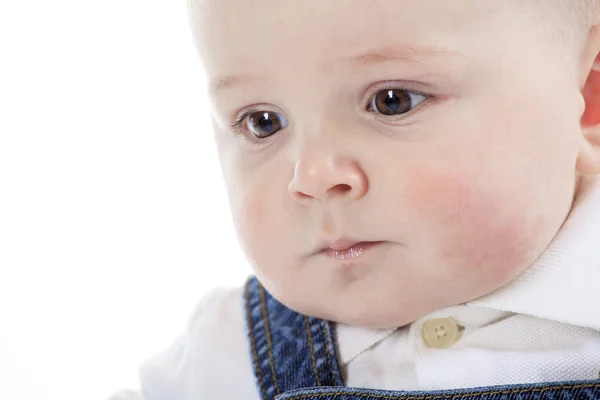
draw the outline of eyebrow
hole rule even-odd
[[[439,57],[464,57],[464,54],[440,47],[428,47],[405,44],[395,44],[378,49],[369,51],[363,54],[344,57],[338,59],[337,63],[342,65],[344,64],[352,66],[365,66],[383,63],[387,61],[399,61],[407,63],[421,64],[424,59]]]
[[[215,95],[219,92],[239,85],[255,83],[264,82],[264,79],[256,75],[252,74],[241,74],[239,75],[231,75],[221,78],[215,80],[210,86],[209,90],[211,95]]]
[[[397,61],[416,64],[421,64],[424,59],[439,57],[464,57],[463,54],[439,47],[425,47],[405,44],[399,45],[397,44],[366,52],[362,54],[342,57],[333,62],[337,65],[344,65],[357,67],[361,67],[383,63],[389,61]],[[210,87],[209,92],[213,96],[220,92],[240,85],[260,83],[265,81],[265,79],[255,74],[241,74],[239,75],[230,75],[220,78],[214,80]]]

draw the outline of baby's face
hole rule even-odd
[[[215,133],[236,227],[242,246],[262,283],[280,301],[299,312],[344,323],[372,327],[390,327],[406,324],[436,309],[473,300],[508,283],[532,264],[551,242],[570,211],[577,179],[576,168],[581,133],[579,121],[584,107],[577,82],[576,62],[557,51],[558,46],[539,27],[539,14],[525,12],[522,0],[493,1],[465,0],[326,0],[202,0],[197,6],[197,38],[204,66],[211,84]],[[378,242],[346,252],[321,251],[339,239],[355,242]]]

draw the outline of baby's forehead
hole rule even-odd
[[[352,55],[352,49],[384,47],[388,44],[399,42],[415,46],[444,47],[464,50],[477,42],[477,37],[485,33],[490,34],[497,30],[506,30],[518,22],[514,19],[520,14],[509,6],[514,0],[496,1],[456,0],[351,0],[306,0],[298,1],[276,0],[197,0],[201,6],[194,7],[192,2],[192,21],[202,47],[209,49],[203,53],[215,59],[218,65],[262,60],[272,62],[274,56],[281,60],[300,60],[316,56],[322,58],[335,52],[337,56]]]
[[[240,80],[258,82],[262,80],[311,81],[313,72],[324,72],[333,77],[347,67],[360,68],[391,58],[409,61],[413,68],[420,67],[423,72],[433,65],[452,67],[452,62],[483,59],[490,65],[490,58],[517,57],[521,47],[537,43],[540,39],[526,39],[531,34],[539,34],[539,30],[533,28],[536,16],[522,11],[521,0],[486,1],[470,0],[323,0],[191,0],[190,15],[199,53],[212,86],[226,86]]]

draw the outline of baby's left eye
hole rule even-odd
[[[403,89],[386,89],[378,92],[371,100],[367,109],[369,112],[377,112],[384,115],[400,115],[409,111],[427,99],[425,95]]]

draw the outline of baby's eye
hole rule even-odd
[[[368,111],[375,112],[385,115],[398,115],[406,113],[427,99],[425,95],[403,89],[386,89],[378,92],[371,100],[368,107]]]
[[[260,112],[255,112],[249,115],[246,123],[249,131],[255,136],[260,139],[266,138],[287,127],[288,121],[283,115],[268,111],[258,111]]]

